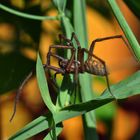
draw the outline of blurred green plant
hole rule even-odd
[[[56,104],[53,103],[50,96],[48,86],[49,86],[46,79],[45,74],[39,53],[37,55],[36,69],[37,79],[42,98],[46,106],[48,107],[49,111],[47,114],[41,116],[34,120],[19,131],[10,138],[8,139],[27,139],[47,129],[51,130],[48,135],[43,139],[48,140],[52,139],[56,140],[62,129],[62,121],[79,115],[83,115],[83,120],[85,136],[85,139],[98,139],[96,131],[96,125],[94,112],[93,110],[110,102],[115,100],[110,94],[107,88],[100,97],[96,97],[91,89],[91,80],[90,75],[86,74],[81,74],[79,77],[80,84],[77,91],[80,95],[79,98],[80,98],[78,103],[72,104],[65,106],[66,101],[66,97],[72,98],[69,93],[70,88],[72,88],[73,84],[72,80],[72,75],[68,76],[64,76],[60,89],[58,90],[58,94]],[[72,1],[72,9],[67,4],[67,0],[61,1],[63,0],[53,0],[53,2],[58,11],[58,15],[54,17],[42,16],[37,16],[35,15],[22,13],[4,6],[4,5],[0,4],[0,8],[12,14],[16,15],[15,18],[20,17],[19,20],[25,20],[29,19],[33,22],[32,25],[29,25],[29,29],[37,20],[59,20],[62,24],[62,30],[65,35],[70,38],[73,31],[75,32],[81,44],[86,48],[88,47],[88,40],[86,26],[86,5],[85,0],[77,1]],[[110,87],[113,93],[117,100],[121,100],[140,93],[140,70],[134,74],[128,78]],[[117,5],[114,0],[108,0],[109,3],[130,44],[134,53],[138,59],[138,61],[140,57],[139,52],[139,44],[137,44],[137,40],[135,38]],[[35,37],[36,39],[38,36],[37,43],[39,42],[39,34]],[[40,26],[35,26],[36,28],[40,28]],[[66,86],[66,81],[69,81]]]

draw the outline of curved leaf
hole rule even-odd
[[[53,103],[50,96],[47,83],[44,70],[42,64],[39,54],[38,52],[37,58],[36,71],[37,75],[37,79],[39,87],[41,94],[42,97],[44,102],[49,109],[52,113],[55,112],[56,108]]]

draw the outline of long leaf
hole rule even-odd
[[[49,92],[47,82],[45,77],[45,73],[42,65],[42,63],[38,52],[37,58],[36,71],[37,75],[37,79],[39,87],[41,94],[42,97],[44,102],[49,109],[52,113],[56,111],[56,108],[53,103],[49,94]]]

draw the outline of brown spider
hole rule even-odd
[[[63,39],[66,43],[66,45],[53,45],[49,47],[49,50],[47,56],[47,61],[45,65],[44,63],[44,69],[47,70],[54,70],[55,72],[54,77],[56,78],[57,73],[58,74],[63,74],[61,75],[68,74],[74,74],[75,76],[75,80],[77,83],[77,77],[78,73],[82,73],[86,72],[92,74],[100,76],[104,76],[106,77],[107,87],[112,96],[115,98],[111,91],[109,83],[108,74],[106,67],[106,65],[104,61],[95,55],[93,54],[93,50],[96,43],[96,42],[100,42],[106,40],[119,38],[123,40],[127,46],[128,46],[127,42],[125,40],[122,35],[119,35],[102,38],[97,39],[92,42],[90,47],[89,50],[85,49],[86,48],[81,48],[80,42],[79,41],[74,32],[73,34],[72,32],[71,39],[66,38],[64,35],[59,35],[60,43],[61,41],[61,44]],[[16,105],[20,95],[21,91],[23,87],[27,82],[32,75],[33,75],[33,71],[31,71],[27,76],[20,86],[17,92],[14,105],[14,110],[10,120],[11,122],[16,112]],[[71,56],[69,59],[67,58],[62,57],[51,51],[54,47],[55,49],[59,48],[61,49],[71,50]],[[50,60],[51,56],[56,58],[57,60],[58,58],[59,68],[51,65],[50,62]],[[76,49],[73,45],[73,40],[74,38],[78,47],[76,52]],[[84,60],[84,58],[85,52],[88,56],[86,60]]]
[[[97,39],[92,42],[90,47],[89,50],[82,48],[81,47],[80,43],[75,33],[72,33],[71,39],[66,38],[64,35],[59,35],[60,42],[62,42],[62,38],[65,42],[66,40],[66,45],[54,45],[50,46],[47,56],[47,61],[45,65],[44,65],[47,69],[51,69],[57,72],[55,74],[54,78],[58,74],[70,74],[72,73],[76,75],[76,78],[78,73],[82,73],[86,72],[91,74],[100,76],[104,76],[106,77],[107,87],[112,96],[114,97],[114,96],[111,91],[108,76],[108,74],[105,62],[101,59],[95,55],[93,54],[93,50],[96,43],[96,42],[100,42],[106,40],[120,38],[124,41],[127,46],[128,46],[127,42],[125,40],[122,35],[119,35],[102,38]],[[71,55],[70,59],[64,58],[52,52],[52,51],[50,50],[54,48],[58,49],[56,48],[70,49],[71,51]],[[51,56],[56,58],[57,59],[58,59],[59,64],[59,68],[54,66],[50,65],[50,58]],[[77,49],[77,53],[76,54],[76,50],[74,47],[72,42],[74,38],[78,47]],[[86,60],[84,60],[84,56],[85,52],[88,56]],[[77,81],[77,78],[74,80]]]

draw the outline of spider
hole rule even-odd
[[[93,50],[96,43],[99,42],[106,40],[119,38],[123,40],[127,46],[129,46],[128,45],[123,36],[121,35],[110,36],[110,37],[99,38],[93,41],[92,42],[90,46],[89,50],[82,48],[81,47],[80,43],[75,33],[73,32],[71,36],[71,39],[69,39],[65,36],[61,34],[59,36],[60,41],[61,45],[52,45],[49,47],[49,51],[48,51],[46,64],[43,65],[45,70],[53,70],[55,71],[54,78],[53,82],[55,83],[55,79],[57,74],[63,74],[61,75],[70,74],[74,74],[75,76],[75,81],[77,84],[78,74],[78,73],[82,73],[87,72],[87,73],[99,76],[105,76],[106,78],[107,87],[111,95],[115,98],[111,91],[108,76],[109,73],[108,73],[105,62],[100,58],[93,54]],[[34,73],[34,71],[31,71],[27,76],[23,82],[21,84],[17,92],[17,94],[15,98],[14,109],[13,113],[10,119],[11,122],[16,112],[16,105],[18,101],[21,91],[23,87]],[[61,48],[59,49],[71,50],[71,54],[70,58],[65,58],[51,51],[53,48],[56,49]],[[53,66],[51,65],[50,61],[51,57],[55,57],[58,61],[59,67]],[[73,39],[74,39],[78,47],[77,46],[77,51],[73,44]],[[88,56],[86,60],[85,59],[84,61],[85,52]],[[61,44],[63,39],[66,43],[66,45]]]
[[[121,35],[110,36],[110,37],[99,38],[93,41],[92,42],[90,46],[89,50],[82,48],[81,47],[80,43],[75,33],[73,32],[71,36],[71,39],[65,38],[67,37],[61,34],[59,36],[60,42],[61,44],[63,39],[66,43],[66,45],[54,45],[50,46],[47,56],[47,61],[45,65],[44,66],[48,69],[54,70],[55,71],[54,78],[55,79],[57,74],[63,74],[61,75],[70,74],[75,74],[76,76],[75,81],[77,81],[78,73],[82,73],[87,72],[87,73],[99,76],[105,76],[106,78],[107,87],[110,93],[113,97],[115,97],[112,93],[110,87],[108,75],[109,74],[107,70],[105,62],[100,58],[93,54],[93,50],[96,43],[99,42],[106,40],[119,38],[123,40],[127,46],[129,46],[128,45],[123,36]],[[70,49],[71,51],[71,55],[70,59],[64,58],[56,54],[51,51],[53,48],[57,48],[55,49],[62,48],[67,50]],[[51,56],[56,58],[57,60],[58,58],[59,68],[51,65],[50,62],[50,58]],[[76,48],[74,48],[72,40],[75,39],[77,46],[77,51],[76,53]],[[86,60],[84,60],[84,58],[85,52],[88,56]]]

